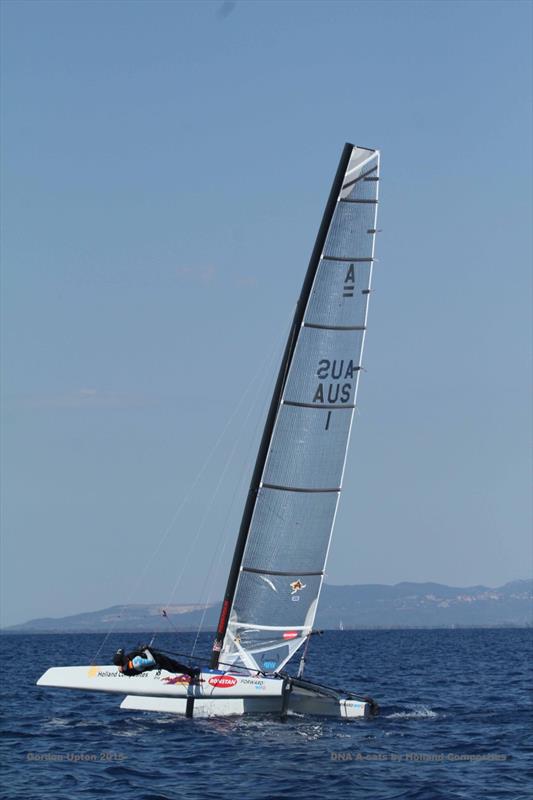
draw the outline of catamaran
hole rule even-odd
[[[127,677],[114,666],[78,666],[49,668],[37,682],[41,686],[125,694],[120,708],[198,716],[219,716],[274,712],[283,718],[290,712],[353,719],[377,714],[377,705],[371,698],[312,682],[302,677],[306,651],[313,628],[342,484],[360,374],[375,246],[380,151],[347,144],[343,150],[308,267],[280,367],[242,517],[209,665],[203,666],[195,678],[158,669]],[[303,645],[303,654],[296,677],[283,669]]]

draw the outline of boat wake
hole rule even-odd
[[[408,709],[384,715],[384,718],[389,719],[423,719],[436,718],[440,716],[439,714],[428,707],[424,705],[417,705]]]

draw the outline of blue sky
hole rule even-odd
[[[359,406],[327,575],[329,583],[391,583],[406,580],[495,585],[531,574],[530,460],[531,136],[531,3],[522,2],[405,2],[341,3],[3,2],[2,7],[2,158],[3,624],[133,602],[197,601],[220,598],[273,376],[342,146],[345,141],[382,149],[380,233]]]

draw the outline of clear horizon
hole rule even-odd
[[[531,99],[531,4],[518,2],[344,2],[64,3],[2,3],[2,625],[130,603],[201,602],[221,597],[264,417],[288,327],[344,141],[380,148],[382,156],[377,258],[358,405],[326,579],[335,585],[435,582],[449,585],[498,587],[531,571]]]

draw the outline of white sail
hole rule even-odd
[[[277,671],[287,662],[312,630],[340,493],[356,398],[365,335],[375,242],[379,171],[379,151],[353,147],[325,224],[328,228],[315,259],[314,278],[292,351],[258,488],[246,542],[225,631],[220,662],[266,671]]]

